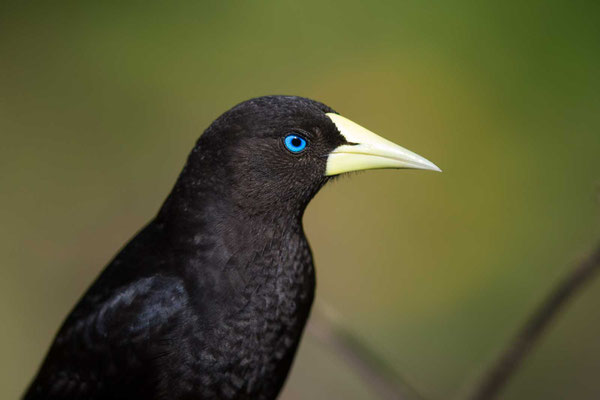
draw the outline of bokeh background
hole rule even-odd
[[[1,2],[0,12],[0,399],[17,399],[33,375],[63,317],[115,252],[155,213],[171,187],[198,135],[222,112],[247,98],[268,94],[297,94],[321,100],[359,123],[435,161],[445,172],[374,171],[338,180],[319,194],[308,209],[304,223],[315,253],[318,276],[317,302],[335,308],[348,328],[430,400],[460,399],[548,290],[600,238],[600,1],[408,1],[120,2]],[[596,281],[570,304],[507,388],[503,399],[594,399],[600,397],[600,281]],[[373,393],[333,350],[306,336],[283,395],[284,400],[341,398],[354,400],[374,398]]]

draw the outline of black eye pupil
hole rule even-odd
[[[291,144],[295,147],[300,147],[302,144],[302,140],[296,137],[291,140]]]

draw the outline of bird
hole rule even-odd
[[[354,123],[321,102],[297,96],[272,95],[254,98],[240,103],[218,117],[197,140],[173,188],[155,216],[117,253],[66,317],[40,367],[24,395],[23,400],[119,400],[124,399],[167,400],[276,400],[288,374],[312,306],[316,281],[312,255],[301,220],[308,203],[327,182],[344,173],[378,168],[405,168],[441,171],[434,163]]]

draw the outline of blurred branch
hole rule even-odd
[[[330,309],[323,306],[314,309],[307,331],[322,344],[333,350],[337,354],[370,386],[381,400],[424,400],[424,398],[404,380],[381,358],[374,353],[365,343],[349,330],[342,325],[339,317]]]
[[[514,374],[525,357],[529,354],[533,347],[540,338],[551,322],[570,299],[582,289],[596,274],[600,269],[600,245],[593,252],[564,277],[529,318],[498,359],[477,385],[473,393],[468,399],[473,400],[490,400],[496,398],[509,380]]]

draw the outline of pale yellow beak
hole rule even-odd
[[[381,137],[344,117],[334,113],[325,114],[332,120],[340,132],[350,144],[342,145],[333,150],[328,157],[326,171],[327,176],[336,175],[347,172],[371,169],[394,168],[419,169],[441,171],[436,165],[424,158],[398,145]]]

